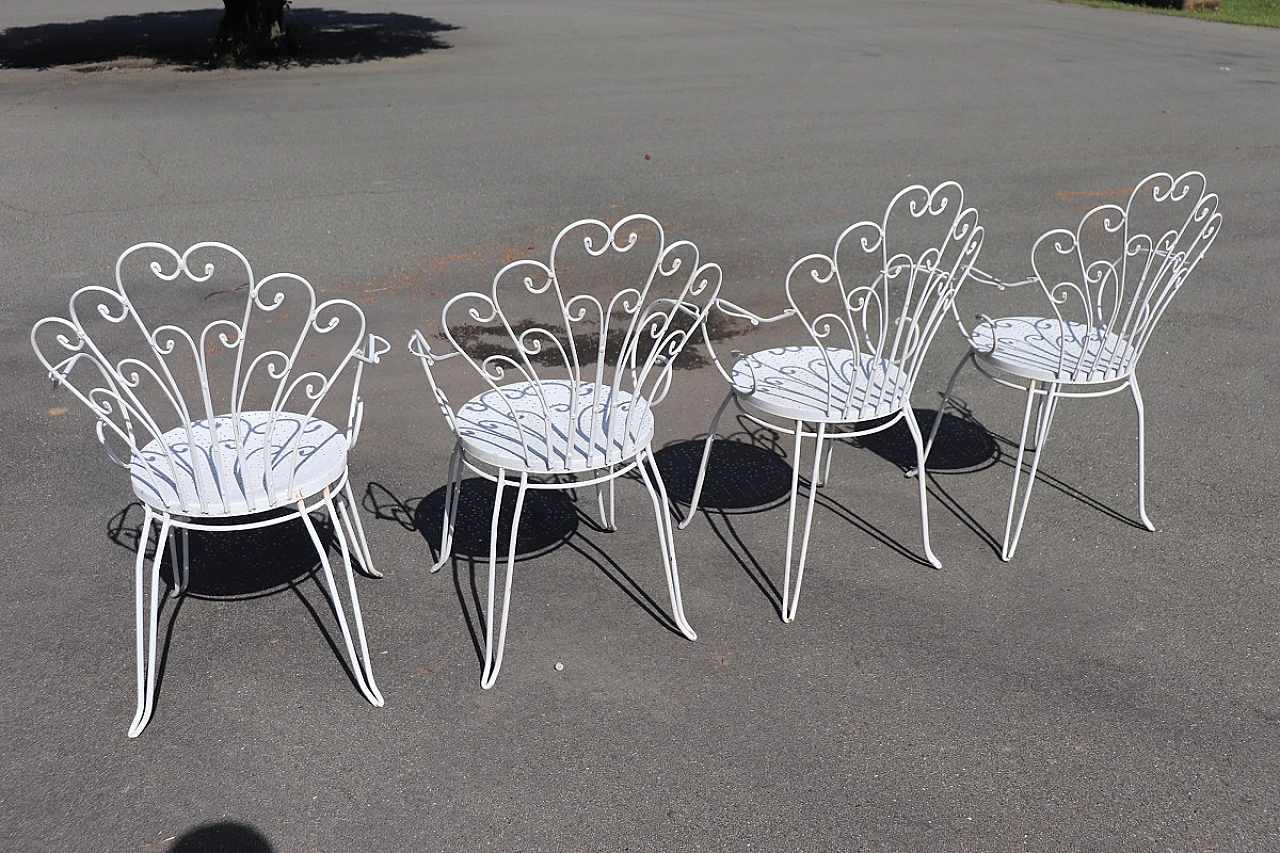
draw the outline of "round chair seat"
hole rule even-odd
[[[347,467],[348,439],[328,422],[300,414],[252,411],[233,416],[218,416],[211,425],[207,419],[168,431],[135,453],[129,465],[134,494],[156,510],[196,517],[233,517],[263,512],[290,505],[316,494],[341,479]]]
[[[536,383],[520,382],[485,391],[458,408],[456,428],[466,457],[497,467],[540,474],[588,472],[631,460],[651,442],[655,421],[649,403],[624,391],[583,381],[576,383],[564,380]]]
[[[976,356],[985,363],[1011,374],[1028,379],[1076,384],[1104,383],[1123,379],[1131,373],[1136,357],[1133,347],[1118,335],[1080,323],[1042,317],[1006,317],[978,324],[969,336]]]
[[[895,364],[845,349],[789,346],[759,351],[738,360],[731,373],[735,393],[738,399],[763,413],[788,419],[814,422],[845,423],[885,417],[901,410],[910,385],[907,375]]]

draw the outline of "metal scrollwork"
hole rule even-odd
[[[279,273],[258,281],[243,254],[220,242],[197,243],[184,252],[150,241],[130,247],[116,260],[114,288],[90,285],[70,296],[67,317],[48,317],[34,324],[30,342],[50,377],[81,400],[94,414],[96,435],[111,459],[128,471],[133,490],[143,507],[135,560],[137,706],[128,736],[138,737],[154,714],[157,680],[161,561],[170,560],[173,595],[186,591],[190,574],[187,533],[193,529],[224,533],[298,521],[307,529],[357,687],[374,706],[384,703],[374,679],[352,568],[353,554],[367,574],[376,576],[348,477],[347,454],[359,432],[363,407],[358,392],[364,364],[375,363],[390,344],[366,332],[363,313],[354,303],[338,299],[320,302],[312,285],[297,275]],[[234,286],[217,294],[245,291],[245,307],[238,317],[214,319],[199,329],[171,321],[149,326],[141,309],[186,285],[212,285],[216,276],[229,277]],[[353,364],[346,434],[321,416],[320,405]],[[329,557],[330,543],[321,538],[310,515],[325,510],[346,572],[345,593],[336,582]],[[146,564],[153,525],[157,530],[148,584]],[[322,346],[310,337],[329,336]]]
[[[500,268],[488,293],[468,292],[451,297],[442,310],[442,333],[449,351],[437,352],[421,332],[414,334],[409,349],[421,358],[435,397],[449,422],[478,443],[487,435],[522,458],[545,460],[549,471],[604,468],[625,460],[639,422],[666,393],[674,360],[703,321],[709,304],[719,290],[721,274],[717,265],[700,263],[697,247],[685,240],[666,245],[662,227],[654,218],[637,213],[610,226],[599,220],[583,219],[564,228],[553,241],[547,263],[523,258]],[[565,250],[579,246],[587,260],[652,251],[644,281],[604,293],[571,290],[562,273],[572,263]],[[456,356],[469,365],[489,390],[455,412],[432,372],[437,365]],[[514,321],[507,306],[525,302],[536,296],[542,314],[552,322]],[[473,340],[475,326],[498,330],[506,345],[478,346]],[[556,424],[577,424],[571,430]]]
[[[1021,431],[1013,463],[1014,477],[1000,556],[1007,561],[1015,554],[1044,446],[1060,400],[1104,397],[1129,390],[1138,415],[1138,516],[1146,529],[1155,530],[1145,505],[1145,415],[1136,366],[1162,314],[1217,235],[1221,221],[1216,194],[1207,193],[1205,175],[1194,171],[1175,176],[1157,172],[1140,181],[1122,204],[1106,203],[1087,211],[1075,228],[1057,228],[1042,234],[1032,246],[1030,278],[1010,283],[980,272],[973,277],[1002,290],[1037,283],[1045,306],[1028,316],[978,316],[980,322],[966,333],[971,348],[952,373],[924,450],[927,456],[962,368],[969,363],[997,383],[1026,392]],[[1024,481],[1022,464],[1030,453],[1031,465]]]
[[[901,190],[888,205],[881,220],[856,222],[841,233],[831,254],[811,254],[795,262],[788,273],[785,288],[792,314],[801,321],[818,355],[811,380],[826,399],[825,414],[844,421],[856,421],[895,403],[895,397],[908,393],[922,363],[922,357],[954,301],[955,294],[972,267],[982,243],[983,230],[977,223],[977,210],[964,207],[963,189],[952,181],[931,189],[918,184]],[[844,375],[852,368],[861,372],[863,382]],[[896,376],[901,386],[875,379],[884,376]],[[814,313],[819,301],[827,307]]]
[[[1096,382],[1130,375],[1164,309],[1215,238],[1221,221],[1217,195],[1207,192],[1204,176],[1197,171],[1177,176],[1157,172],[1136,186],[1125,203],[1100,205],[1084,215],[1076,229],[1055,229],[1039,237],[1032,250],[1032,280],[1039,282],[1054,320],[1052,335],[1034,340],[1007,340],[1007,344],[1051,350],[1055,361],[1054,373],[1070,383]]]
[[[433,395],[457,439],[450,461],[439,557],[432,570],[439,570],[450,558],[463,477],[468,469],[497,484],[491,525],[483,687],[491,687],[501,667],[516,546],[524,499],[529,489],[571,489],[595,486],[602,525],[614,526],[613,480],[632,473],[646,485],[658,527],[659,548],[671,596],[672,622],[689,640],[697,637],[683,613],[665,484],[653,456],[654,408],[668,392],[675,359],[704,320],[722,280],[718,265],[701,263],[696,247],[686,241],[666,245],[662,226],[652,217],[633,214],[610,226],[596,219],[580,220],[563,229],[552,242],[548,261],[518,260],[498,270],[489,293],[461,293],[446,302],[440,318],[446,345],[437,350],[422,331],[415,331],[408,346],[421,360]],[[470,368],[483,390],[455,408],[442,387],[443,365],[454,359]],[[509,528],[506,586],[497,604],[498,535],[504,489],[510,485],[517,491]],[[512,313],[525,310],[539,319],[513,319]],[[576,285],[584,267],[590,272],[584,286]]]
[[[112,458],[135,469],[134,480],[183,481],[191,487],[174,491],[171,511],[190,516],[219,515],[232,503],[256,511],[276,505],[295,493],[297,474],[312,453],[296,437],[306,435],[321,403],[354,359],[373,360],[390,345],[366,332],[363,313],[355,304],[341,298],[320,302],[312,285],[298,275],[279,273],[257,280],[245,255],[223,243],[201,242],[182,252],[161,243],[144,242],[127,249],[115,263],[115,287],[85,286],[70,297],[68,317],[49,317],[34,325],[31,344],[52,378],[73,392],[96,415],[98,433]],[[206,284],[217,275],[247,276],[245,311],[237,318],[218,318],[196,332],[176,322],[150,326],[136,308],[129,291],[146,283],[131,276],[137,258],[152,281],[164,284]],[[255,327],[282,318],[283,307],[300,305],[305,320],[296,336],[285,345],[254,352],[247,349]],[[350,340],[322,350],[333,357],[327,367],[296,370],[310,334],[332,336],[349,329]],[[257,482],[237,477],[253,457],[265,454],[273,459]],[[100,333],[87,321],[91,317],[112,326],[137,328],[131,342]],[[218,375],[209,361],[220,351],[233,360],[229,377]],[[273,425],[296,417],[298,430],[285,438]],[[354,440],[358,409],[354,388],[347,442]],[[257,445],[264,436],[284,443],[268,450]],[[223,492],[233,482],[242,485],[241,495],[229,496]],[[266,420],[252,432],[245,425],[258,414]],[[124,453],[108,444],[107,435],[124,443]],[[201,447],[202,461],[190,457]]]

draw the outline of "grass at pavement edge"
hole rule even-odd
[[[1163,8],[1143,2],[1123,2],[1123,0],[1060,0],[1058,1],[1105,8],[1118,8],[1153,13],[1256,26],[1280,28],[1280,0],[1222,0],[1220,12],[1185,12],[1178,9]]]

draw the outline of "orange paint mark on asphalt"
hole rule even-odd
[[[1121,189],[1093,191],[1070,191],[1066,190],[1058,192],[1055,196],[1061,201],[1068,201],[1074,198],[1087,197],[1105,197],[1126,196],[1132,193],[1132,188],[1125,188]]]
[[[455,263],[468,260],[484,260],[483,254],[477,250],[469,252],[452,255],[437,260],[436,265],[440,269]]]
[[[382,276],[355,285],[362,294],[369,294],[425,287],[428,283],[442,275],[449,268],[457,263],[486,260],[484,254],[478,251],[472,251],[438,258],[426,257],[418,259],[416,266],[405,267]]]

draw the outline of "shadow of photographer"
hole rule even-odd
[[[177,837],[166,853],[273,853],[274,848],[263,834],[251,826],[234,821],[221,821],[199,826]]]

